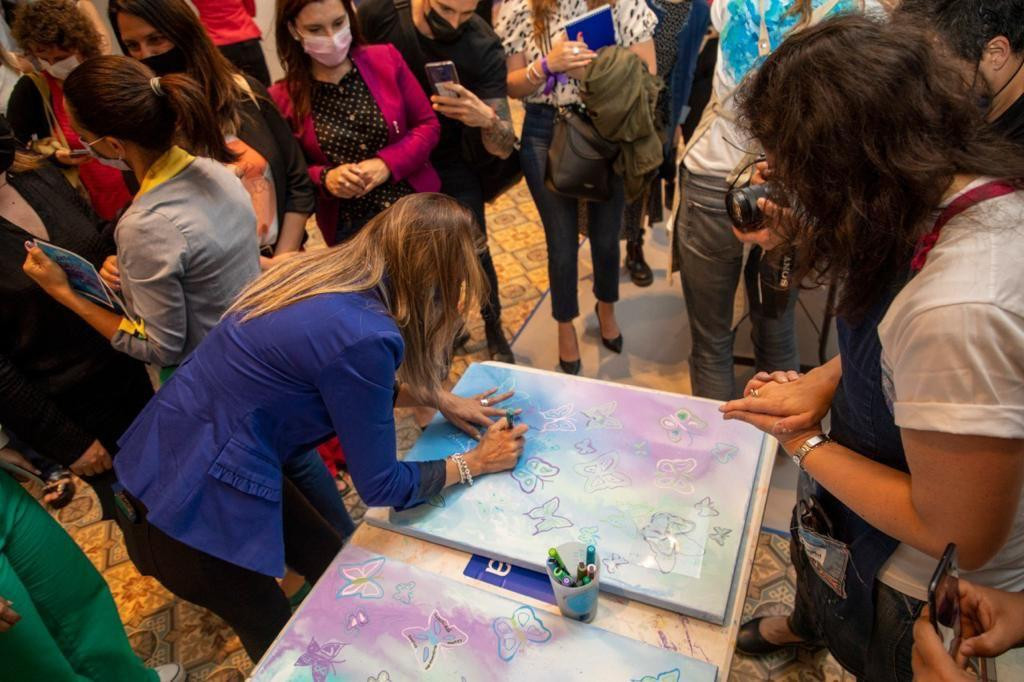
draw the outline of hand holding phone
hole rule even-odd
[[[446,86],[453,83],[458,84],[460,83],[455,63],[449,60],[434,62],[428,63],[424,66],[427,76],[437,95],[444,97],[458,98],[459,93]]]
[[[946,548],[929,583],[928,600],[929,612],[932,626],[940,637],[946,650],[955,658],[959,650],[962,636],[956,544],[950,543]]]

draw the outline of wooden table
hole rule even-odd
[[[718,665],[720,681],[727,680],[746,593],[749,582],[772,472],[772,456],[768,453],[760,469],[750,503],[750,517],[737,567],[738,577],[735,590],[731,596],[729,615],[725,625],[719,626],[642,603],[601,593],[599,610],[594,625],[612,632],[656,646],[674,648],[685,655]],[[465,576],[463,572],[470,559],[470,554],[363,523],[351,541],[369,550],[484,590],[492,591],[555,614],[559,613],[557,607]],[[387,515],[388,509],[375,508],[367,513],[381,518]],[[774,447],[767,447],[765,452],[774,453]]]

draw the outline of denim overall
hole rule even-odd
[[[867,523],[805,474],[801,474],[798,498],[805,502],[813,495],[833,528],[830,536],[812,531],[801,523],[798,504],[791,522],[791,555],[797,571],[797,602],[791,625],[797,634],[812,640],[823,640],[840,664],[861,677],[869,666],[866,655],[875,620],[875,577],[900,543]],[[840,444],[873,460],[904,472],[908,471],[899,431],[883,393],[880,343],[877,327],[906,278],[901,277],[884,298],[878,302],[856,326],[840,320],[837,325],[843,376],[833,399],[831,437]]]

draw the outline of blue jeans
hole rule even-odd
[[[338,534],[344,543],[355,532],[355,525],[350,516],[332,477],[316,450],[311,450],[306,453],[292,458],[285,462],[283,472],[289,478],[310,504]]]
[[[521,160],[525,180],[539,212],[546,237],[553,318],[559,322],[570,322],[579,315],[577,287],[578,280],[579,216],[579,200],[553,193],[545,185],[547,155],[551,140],[556,110],[552,107],[538,104],[527,104],[522,137]],[[621,178],[614,177],[612,195],[607,202],[587,202],[588,227],[594,276],[594,294],[599,301],[613,303],[618,300],[619,270],[619,234],[624,206],[624,193]]]
[[[730,400],[738,396],[735,384],[733,353],[734,331],[732,326],[733,303],[743,264],[743,244],[736,239],[724,203],[728,185],[724,178],[696,175],[686,172],[681,183],[683,194],[676,225],[682,284],[692,338],[690,365],[693,395],[719,400]],[[797,294],[790,296],[787,308],[774,319],[763,316],[756,305],[749,305],[756,368],[767,371],[799,369],[799,360],[794,325]]]

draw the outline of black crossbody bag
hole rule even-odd
[[[614,162],[620,151],[619,145],[601,136],[582,107],[562,106],[557,109],[547,156],[545,185],[552,192],[573,198],[597,202],[607,201],[611,196],[612,179],[614,172]],[[550,38],[546,30],[541,50],[550,53]]]

